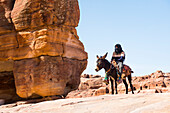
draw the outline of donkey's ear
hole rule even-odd
[[[99,58],[98,54],[97,56],[96,56],[98,60]]]
[[[108,52],[101,58],[105,59],[107,56]]]

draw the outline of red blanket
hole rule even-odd
[[[131,68],[127,65],[124,64],[123,72],[124,71],[130,70],[131,72]]]

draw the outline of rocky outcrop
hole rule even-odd
[[[138,93],[141,92],[143,92],[143,90],[154,90],[152,91],[157,92],[159,91],[157,90],[163,90],[158,92],[161,92],[159,93],[163,92],[167,92],[168,91],[169,93],[170,89],[169,91],[170,85],[169,86],[170,82],[170,81],[168,81],[170,78],[170,74],[168,73],[163,73],[163,72],[159,70],[157,71],[156,72],[149,75],[147,75],[140,77],[133,77],[133,85],[136,91],[137,89]],[[163,89],[165,89],[166,87],[167,91]]]
[[[75,27],[77,27],[79,22],[80,15],[78,1],[76,0],[1,0],[0,5],[1,15],[0,13],[0,18],[3,23],[0,23],[0,72],[8,71],[11,72],[13,71],[15,83],[16,91],[19,96],[23,98],[27,98],[34,94],[42,96],[59,95],[65,95],[69,92],[77,88],[80,82],[80,76],[86,67],[87,63],[87,54],[84,50],[84,47],[77,34]]]
[[[27,58],[34,58],[42,55],[57,56],[67,57],[68,58],[82,60],[86,60],[87,58],[87,54],[84,50],[84,46],[83,45],[80,41],[76,31],[75,27],[78,26],[79,18],[79,12],[78,1],[76,0],[43,0],[45,1],[39,0],[34,0],[36,1],[28,0],[16,0],[15,4],[11,13],[12,22],[14,26],[14,30],[18,34],[11,36],[8,38],[1,39],[0,43],[3,43],[4,47],[5,48],[0,48],[3,51],[0,51],[0,59],[3,60],[13,59],[14,60],[19,60]],[[13,46],[14,49],[10,49],[7,45],[11,44],[12,43],[16,45],[17,46]],[[5,34],[1,37],[5,37],[6,34]]]
[[[163,73],[163,72],[159,70],[149,75],[142,76],[132,77],[132,83],[136,94],[139,93],[169,93],[170,91],[170,73]],[[106,85],[102,82],[104,79],[105,78],[98,75],[94,75],[84,74],[81,77],[81,82],[79,86],[78,90],[71,92],[68,94],[67,98],[73,98],[88,97],[95,96],[104,95],[108,93],[111,94],[111,89],[110,84],[108,85]],[[118,89],[118,94],[124,94],[125,92],[125,87],[123,83],[119,83],[118,86],[117,91]],[[129,85],[128,88],[129,86],[129,93],[131,93],[131,89]]]
[[[58,95],[62,95],[66,94],[71,91],[77,89],[80,82],[80,76],[86,65],[85,61],[74,60],[74,61],[68,58],[57,57],[45,56],[40,56],[40,57],[32,59],[27,59],[20,61],[15,61],[14,66],[15,80],[17,91],[20,97],[29,97],[34,93],[43,96]],[[26,66],[21,66],[24,65]]]
[[[99,75],[95,75],[83,74],[81,77],[81,82],[77,90],[73,91],[68,94],[66,98],[80,98],[87,97],[96,96],[103,95],[107,93],[109,93],[109,86],[106,86],[104,82],[103,84],[103,77],[102,77]]]

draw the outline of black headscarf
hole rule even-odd
[[[120,44],[116,44],[115,46],[115,50],[116,54],[121,54],[119,53],[123,52],[122,48]],[[116,47],[117,47],[117,48],[116,49]]]

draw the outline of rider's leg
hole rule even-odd
[[[114,65],[112,63],[110,67],[112,69],[114,69]]]
[[[106,71],[105,76],[105,80],[108,80],[108,73]],[[109,70],[114,68],[114,67],[111,63],[110,69]]]
[[[103,82],[106,83],[107,86],[109,83],[108,75],[106,71],[105,76],[105,78]]]
[[[108,80],[108,76],[106,72],[105,75],[105,80]]]
[[[119,78],[120,80],[122,75],[123,69],[123,62],[118,62],[119,70],[119,76],[120,74]]]

